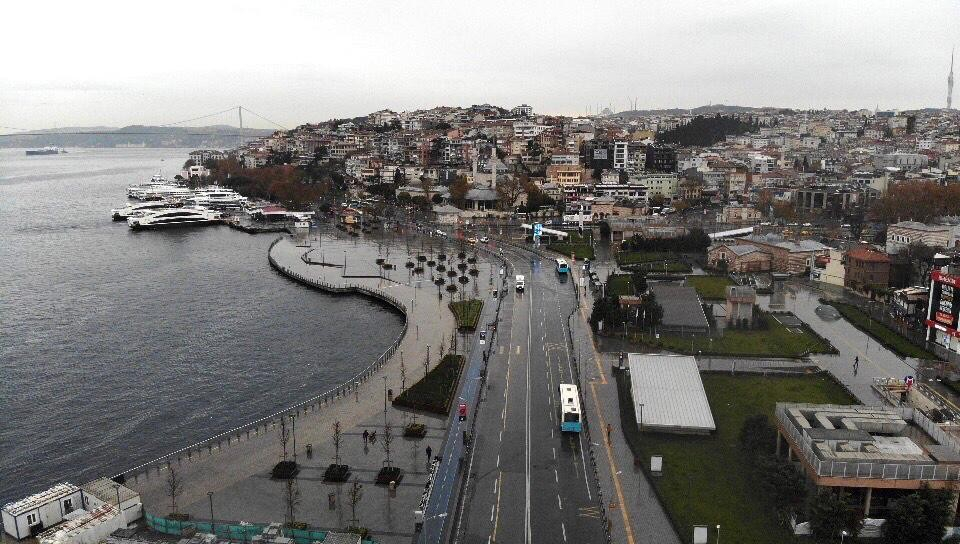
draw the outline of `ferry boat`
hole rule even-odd
[[[199,207],[184,207],[182,208],[172,208],[150,211],[141,216],[129,217],[127,221],[130,228],[135,230],[155,229],[216,224],[221,222],[221,213]]]
[[[144,201],[170,199],[185,199],[191,196],[192,192],[189,188],[173,184],[159,185],[149,187],[140,192],[138,197],[134,197]]]
[[[49,146],[41,149],[27,150],[25,152],[26,156],[52,155],[63,154],[68,153],[64,149],[57,147],[49,147]]]
[[[124,207],[111,210],[113,221],[125,221],[130,217],[143,215],[151,211],[162,209],[180,207],[181,203],[176,201],[164,200],[155,200],[136,203],[131,203]]]
[[[190,198],[196,205],[205,207],[220,208],[240,208],[249,200],[232,189],[215,185],[205,187],[195,190]]]

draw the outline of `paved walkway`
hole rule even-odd
[[[341,462],[351,465],[352,480],[363,484],[363,497],[355,510],[360,525],[368,527],[379,542],[410,542],[414,535],[413,511],[418,505],[427,477],[426,446],[438,452],[446,434],[446,418],[415,416],[385,404],[385,388],[398,395],[401,389],[401,364],[404,369],[406,387],[422,377],[428,353],[431,368],[437,361],[437,348],[442,342],[447,344],[456,322],[447,308],[449,294],[440,299],[429,279],[417,283],[403,265],[410,257],[400,243],[393,246],[389,261],[399,267],[392,272],[393,280],[379,278],[376,258],[384,256],[385,246],[374,241],[323,239],[320,247],[299,247],[286,237],[271,248],[271,257],[289,273],[339,286],[349,284],[386,293],[407,308],[408,329],[394,355],[360,379],[358,386],[347,385],[321,400],[289,413],[296,416],[296,447],[290,444],[290,457],[295,456],[302,469],[296,479],[299,496],[295,519],[320,528],[335,529],[349,525],[353,516],[346,495],[351,484],[328,484],[321,481],[326,466],[333,461],[332,427],[335,421],[342,422]],[[166,485],[168,461],[183,482],[183,493],[178,499],[178,510],[199,519],[210,519],[209,492],[213,492],[214,519],[255,522],[283,521],[286,513],[285,483],[269,479],[270,468],[281,459],[277,417],[154,463],[138,474],[127,474],[128,485],[140,492],[147,512],[162,515],[170,511]],[[386,459],[382,439],[385,419],[390,423],[397,438],[391,444],[392,463],[406,472],[394,495],[386,487],[374,485],[374,478]],[[427,438],[420,440],[401,438],[403,424],[414,419],[427,425]],[[329,266],[306,263],[301,256],[312,249],[309,259],[337,261]],[[376,431],[379,441],[364,444],[363,430]],[[364,331],[357,331],[354,341],[363,342]],[[305,447],[309,442],[313,448],[312,457],[307,457]],[[346,275],[341,264],[346,257]]]
[[[594,299],[589,287],[585,291],[581,288],[580,307],[572,322],[572,330],[580,364],[583,393],[592,434],[593,450],[597,456],[600,485],[611,526],[612,541],[627,544],[643,543],[670,544],[680,542],[666,513],[642,470],[634,464],[634,456],[621,432],[611,432],[607,441],[605,429],[609,423],[615,431],[622,428],[618,395],[612,371],[615,357],[611,354],[607,356],[596,351],[592,331],[587,323]],[[574,278],[578,285],[583,272],[579,264],[573,267]]]

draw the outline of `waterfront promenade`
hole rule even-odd
[[[363,372],[356,381],[328,392],[317,391],[318,398],[286,412],[295,417],[296,447],[289,445],[289,459],[295,454],[301,469],[296,479],[299,496],[294,508],[294,520],[322,529],[340,529],[352,524],[353,512],[347,496],[354,480],[363,485],[362,498],[356,506],[356,519],[380,542],[410,542],[414,535],[414,513],[427,480],[426,446],[439,453],[446,434],[446,418],[417,415],[417,422],[426,424],[427,436],[422,439],[402,439],[403,426],[414,419],[412,413],[395,409],[385,400],[388,389],[395,396],[401,392],[401,361],[407,387],[422,377],[429,349],[431,369],[436,363],[439,344],[448,343],[456,322],[448,309],[449,293],[438,299],[437,289],[427,279],[417,282],[403,265],[412,255],[395,243],[387,260],[399,267],[389,272],[393,279],[382,277],[376,260],[384,256],[385,245],[362,239],[324,239],[319,243],[283,237],[269,249],[273,266],[292,279],[344,293],[358,290],[373,296],[382,296],[406,312],[406,333],[384,359]],[[285,482],[270,479],[270,470],[281,458],[277,416],[229,433],[125,474],[129,486],[141,493],[147,513],[164,516],[171,511],[167,486],[168,462],[183,482],[183,493],[177,499],[178,510],[198,520],[210,519],[211,495],[214,521],[281,522],[289,516]],[[386,458],[383,446],[384,420],[389,422],[396,437],[391,444],[391,464],[403,469],[404,475],[395,492],[373,483]],[[332,425],[338,420],[342,425],[341,462],[351,466],[350,482],[342,484],[323,483],[323,471],[333,460]],[[363,431],[376,432],[380,440],[364,444]],[[367,331],[357,330],[353,341],[362,343]],[[317,364],[323,364],[324,353],[317,353]],[[291,407],[306,399],[290,398]],[[312,445],[312,456],[306,456],[306,444]]]

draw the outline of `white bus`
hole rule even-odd
[[[566,274],[570,271],[568,263],[562,258],[556,259],[556,264],[557,272],[561,274]]]
[[[560,384],[559,387],[561,420],[560,429],[564,432],[581,432],[582,426],[581,419],[582,415],[580,405],[578,390],[577,386],[570,384]]]

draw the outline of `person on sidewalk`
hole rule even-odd
[[[363,441],[365,446],[367,445],[369,437],[369,433],[368,430],[365,429],[363,432]]]
[[[432,455],[432,448],[428,445],[426,448],[426,454],[428,466]]]
[[[855,358],[853,366],[853,372],[854,376],[856,376],[858,372],[859,362],[859,357],[855,355]]]

